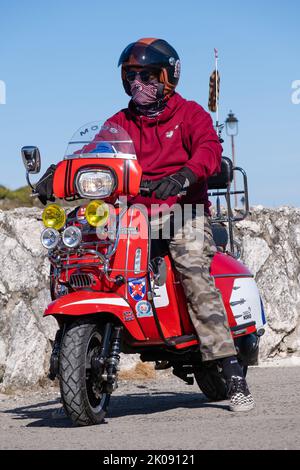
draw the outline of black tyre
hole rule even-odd
[[[59,376],[61,395],[64,407],[67,414],[75,425],[84,426],[98,424],[102,422],[106,414],[110,398],[110,394],[105,392],[104,385],[92,372],[91,363],[92,356],[100,350],[103,336],[101,331],[97,325],[93,323],[84,323],[80,321],[72,324],[67,330],[63,338],[60,354],[59,365]]]
[[[206,397],[213,401],[221,401],[227,399],[227,387],[226,382],[223,376],[221,371],[219,371],[217,364],[210,364],[209,366],[203,365],[200,367],[194,368],[194,375],[197,383],[202,392],[206,395]]]

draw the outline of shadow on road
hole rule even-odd
[[[195,409],[210,408],[229,410],[227,405],[208,402],[206,396],[200,393],[194,393],[186,392],[182,393],[170,392],[158,392],[136,393],[126,394],[122,396],[112,396],[109,409],[107,416],[110,419],[128,416],[153,414],[179,408]],[[73,426],[70,420],[66,417],[62,417],[58,419],[52,417],[52,413],[58,408],[53,408],[53,405],[61,406],[58,398],[57,400],[42,402],[31,405],[18,407],[4,411],[5,413],[14,415],[14,419],[21,420],[32,420],[25,427],[69,428]]]

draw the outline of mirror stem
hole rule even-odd
[[[32,185],[30,181],[29,174],[30,173],[26,172],[26,179],[28,184],[31,188],[34,192],[35,190],[35,189]]]

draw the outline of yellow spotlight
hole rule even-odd
[[[89,203],[86,208],[85,215],[86,219],[91,226],[96,227],[100,226],[105,225],[109,217],[109,208],[107,204],[103,201],[101,200],[94,200]]]
[[[45,227],[52,228],[56,230],[58,230],[65,226],[66,220],[66,216],[65,212],[63,208],[56,204],[49,204],[44,210],[42,215],[42,219],[45,226]]]

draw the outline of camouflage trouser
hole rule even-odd
[[[227,317],[220,292],[215,286],[214,279],[211,277],[209,272],[212,259],[217,250],[213,238],[209,217],[206,215],[192,219],[188,219],[185,223],[184,227],[178,230],[170,241],[168,246],[176,268],[179,273],[187,299],[188,305],[188,309],[190,316],[200,340],[200,350],[202,355],[203,361],[208,361],[229,356],[236,355],[236,351],[228,324]]]

